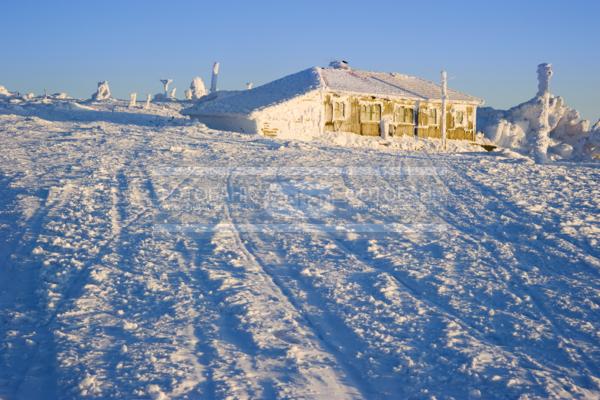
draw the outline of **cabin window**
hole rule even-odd
[[[411,108],[404,108],[404,122],[407,123],[413,123],[414,121],[414,110]]]
[[[464,111],[457,111],[456,114],[456,119],[455,117],[456,125],[459,126],[464,126],[465,122],[465,115]]]
[[[437,109],[433,108],[429,110],[429,119],[430,125],[437,125],[438,123],[437,113]]]
[[[341,120],[345,119],[346,115],[345,110],[345,103],[343,102],[336,102],[334,103],[333,114],[333,119],[336,120]]]
[[[381,119],[381,106],[378,104],[374,104],[372,105],[361,105],[360,111],[361,109],[360,118],[361,122],[379,122]]]
[[[394,122],[399,123],[413,123],[413,115],[414,113],[412,108],[410,108],[402,106],[403,107],[400,107],[396,108],[394,115]]]

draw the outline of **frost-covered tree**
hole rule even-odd
[[[184,92],[184,96],[186,100],[192,100],[193,96],[192,90],[190,89],[186,89]]]
[[[206,90],[205,85],[201,77],[195,77],[192,81],[190,85],[190,89],[192,93],[192,99],[196,100],[206,95]]]
[[[100,81],[102,82],[98,82],[98,87],[96,92],[91,96],[92,100],[100,101],[109,99],[111,96],[110,90],[109,86],[108,81]]]

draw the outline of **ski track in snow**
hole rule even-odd
[[[599,168],[592,165],[562,164],[534,165],[523,160],[482,153],[436,154],[351,149],[310,142],[283,141],[209,130],[186,122],[167,108],[154,115],[99,111],[95,121],[82,111],[73,122],[65,115],[0,115],[0,199],[0,399],[138,398],[173,399],[334,398],[599,398],[600,392],[600,266]],[[402,230],[377,232],[330,230],[341,223],[359,226],[400,226]],[[389,166],[435,172],[427,174],[395,174]],[[312,168],[315,174],[289,175],[289,166]],[[221,168],[222,173],[203,175],[190,168]],[[258,176],[248,169],[269,166],[276,172]],[[247,202],[240,188],[260,196]],[[369,174],[357,173],[357,167],[374,167]],[[283,226],[302,227],[300,232],[278,229]],[[166,167],[183,169],[164,174]]]

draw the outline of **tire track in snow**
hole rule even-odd
[[[368,398],[372,395],[373,391],[365,381],[361,379],[360,374],[352,367],[351,363],[344,359],[338,350],[326,338],[331,332],[324,333],[319,326],[313,322],[309,316],[294,297],[291,291],[272,273],[260,262],[242,241],[237,224],[233,219],[231,213],[231,206],[228,200],[225,205],[225,221],[231,228],[237,246],[258,271],[263,274],[278,295],[278,297],[285,299],[285,302],[291,306],[296,314],[300,317],[304,324],[314,335],[316,339],[320,342],[320,346],[330,354],[342,370],[347,377],[351,377],[356,388],[361,392],[363,397]],[[228,199],[234,198],[232,187],[232,173],[227,176],[227,185]],[[347,379],[343,377],[337,376],[336,378],[340,383]],[[351,393],[351,390],[345,389],[346,393]],[[310,378],[314,381],[316,377]]]
[[[43,312],[39,308],[37,293],[39,289],[39,263],[31,263],[22,265],[25,260],[31,259],[33,249],[40,235],[44,221],[47,217],[48,211],[54,204],[48,202],[48,189],[42,189],[41,203],[35,213],[27,222],[21,233],[14,238],[6,248],[6,252],[2,256],[2,268],[10,268],[10,272],[17,275],[2,281],[9,285],[2,290],[3,297],[8,295],[14,299],[4,299],[7,305],[17,305],[16,313],[20,313],[31,323],[15,327],[15,331],[23,331],[23,326],[28,333],[26,336],[33,338],[27,346],[12,347],[3,349],[2,360],[14,361],[17,365],[7,365],[1,369],[14,375],[17,370],[22,369],[17,375],[17,379],[12,382],[12,392],[18,397],[40,396],[43,392],[55,398],[57,392],[56,387],[56,376],[53,359],[54,355],[54,345],[52,332],[46,324],[39,322],[44,320]],[[11,325],[6,323],[2,333],[6,334]],[[18,352],[15,360],[9,360],[13,352]],[[2,343],[8,342],[4,337]],[[19,365],[26,360],[26,364]]]
[[[531,296],[534,300],[533,304],[544,318],[549,322],[550,326],[556,326],[552,321],[552,317],[547,309],[543,306],[543,302],[535,297]],[[539,368],[543,370],[549,370],[549,366],[540,364],[536,360],[532,359],[530,355],[516,349],[512,349],[513,354],[522,356],[520,360],[527,360],[535,364]],[[437,213],[438,217],[442,218],[448,225],[454,227],[459,231],[463,231],[460,225],[456,225],[456,217],[452,215],[448,214]],[[588,369],[587,374],[589,375],[590,371],[595,371],[594,364],[587,357],[584,352],[578,350],[580,357],[584,362]],[[521,293],[526,293],[535,294],[529,290],[520,277],[514,274],[510,275],[519,280],[519,285]],[[434,177],[446,190],[451,191],[451,188],[436,175]],[[555,329],[559,334],[558,338],[561,342],[563,337],[568,337],[560,329]],[[485,336],[488,336],[482,330],[471,324],[464,321],[469,326],[478,331]],[[432,159],[427,155],[430,167],[435,167]],[[473,238],[472,241],[476,246],[479,246],[479,242]],[[522,267],[516,262],[518,268],[526,272],[528,271]],[[421,298],[431,297],[430,294],[424,294]],[[449,171],[452,167],[446,163],[445,166]],[[443,309],[451,310],[440,303],[439,303]],[[389,184],[386,179],[381,179],[385,184]],[[471,217],[476,219],[477,215],[473,213]],[[534,376],[533,379],[537,380],[538,378]],[[453,314],[460,318],[455,312]],[[422,184],[417,181],[417,185]],[[489,249],[491,253],[494,249]],[[501,342],[496,345],[502,345]]]

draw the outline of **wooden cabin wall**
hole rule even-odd
[[[400,121],[394,121],[394,112],[400,107],[404,107],[412,110],[413,115],[416,108],[416,102],[409,100],[395,100],[383,99],[372,96],[342,96],[334,94],[329,94],[325,96],[324,104],[325,110],[325,125],[324,127],[326,131],[337,131],[350,132],[367,136],[380,136],[380,122],[383,117],[390,122],[390,134],[394,136],[399,136],[403,135],[414,136],[415,132],[414,120],[414,116],[411,118],[413,122],[407,123]],[[379,107],[379,117],[375,120],[367,120],[361,119],[361,106],[374,107]],[[340,119],[335,117],[335,103],[343,102],[346,108],[344,118]]]
[[[390,127],[390,136],[416,136],[426,138],[441,138],[441,104],[437,103],[399,99],[386,99],[369,96],[350,95],[346,96],[331,93],[326,95],[324,99],[325,115],[325,131],[336,131],[351,132],[362,135],[373,136],[380,136],[380,119],[385,119]],[[447,107],[447,139],[470,140],[475,140],[474,122],[476,107],[458,103],[454,104],[450,102]],[[377,120],[367,121],[361,118],[361,106],[380,106],[380,116]],[[398,118],[394,118],[396,111],[404,108],[412,111],[412,117],[408,122]],[[464,126],[458,126],[455,120],[457,111],[463,113]],[[339,110],[336,114],[336,103],[344,103],[344,115],[340,119]]]

